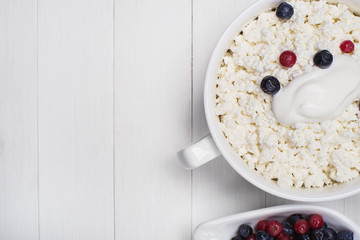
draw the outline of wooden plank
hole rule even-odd
[[[344,214],[353,220],[359,225],[360,225],[360,210],[359,206],[360,202],[360,194],[355,195],[355,196],[347,198],[344,201]]]
[[[68,0],[61,1],[51,0],[39,0],[38,15],[39,32],[38,36],[39,44],[39,161],[40,187],[40,239],[62,239],[100,239],[105,240],[114,239],[113,148],[113,1],[80,0],[76,1]]]
[[[38,239],[38,194],[37,143],[37,17],[37,7],[36,0],[1,0],[0,5],[0,119],[0,239],[13,240],[27,239],[32,240]]]
[[[182,240],[191,238],[191,172],[183,169],[177,161],[176,152],[190,143],[191,111],[191,0],[180,1],[172,0],[162,0],[148,1],[144,0],[132,1],[115,0],[116,27],[115,32],[115,120],[116,218],[116,239],[154,239],[163,240],[167,239]]]
[[[341,213],[344,213],[344,201],[343,199],[331,201],[323,202],[318,202],[314,203],[310,202],[305,203],[303,202],[288,200],[284,199],[268,194],[267,193],[266,204],[267,207],[280,205],[287,204],[303,204],[318,205],[330,208],[337,211]]]
[[[260,208],[265,206],[265,193],[250,184],[236,173],[221,156],[216,160],[193,171],[193,227],[205,220],[239,212]],[[229,24],[243,11],[249,6],[256,1],[242,1],[232,0],[228,1],[214,0],[194,0],[193,13],[193,83],[193,141],[196,141],[207,135],[209,131],[207,127],[204,113],[203,100],[203,90],[206,68],[213,49],[216,43]]]

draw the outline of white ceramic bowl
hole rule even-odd
[[[226,30],[217,44],[210,59],[206,75],[204,91],[204,104],[207,122],[210,130],[211,135],[183,150],[178,153],[178,156],[185,168],[190,169],[196,168],[222,154],[232,167],[243,177],[252,184],[265,191],[276,196],[297,201],[312,202],[333,200],[347,197],[360,192],[360,178],[354,180],[348,183],[317,189],[288,189],[282,188],[273,182],[265,180],[261,175],[254,170],[249,168],[244,161],[241,161],[229,144],[218,126],[218,118],[215,114],[215,81],[217,77],[217,71],[222,59],[232,40],[238,33],[246,23],[258,16],[262,12],[277,6],[282,0],[260,0],[238,16]],[[360,7],[360,0],[342,0],[341,2],[346,3],[355,13]]]
[[[295,213],[300,213],[305,215],[320,214],[326,223],[336,231],[349,230],[354,233],[354,239],[360,239],[360,227],[350,219],[338,212],[328,208],[319,206],[309,205],[293,205],[285,205],[260,209],[212,220],[205,222],[197,226],[193,233],[193,240],[229,240],[235,235],[236,231],[241,224],[248,224],[254,228],[257,222],[264,219],[273,219],[283,220],[288,216]]]

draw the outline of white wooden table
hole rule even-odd
[[[183,170],[177,162],[176,152],[190,143],[204,137],[208,132],[203,112],[202,95],[205,69],[213,47],[227,25],[240,13],[256,0],[18,0],[0,0],[0,240],[108,240],[112,239],[123,240],[148,239],[155,240],[180,240],[191,239],[191,232],[197,224],[208,219],[258,208],[290,202],[262,192],[245,181],[221,158],[193,171]],[[347,199],[319,204],[334,208],[360,223],[360,195]]]

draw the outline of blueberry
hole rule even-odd
[[[286,220],[282,222],[283,230],[283,232],[289,235],[289,236],[293,236],[294,234],[294,230],[293,225],[289,222],[291,221]]]
[[[324,239],[327,240],[335,240],[336,238],[336,231],[331,228],[326,228],[323,230],[324,234]]]
[[[295,235],[294,239],[297,240],[311,240],[310,236],[308,234],[304,234],[300,235],[299,234],[295,234]]]
[[[231,238],[231,240],[242,240],[242,237],[238,236],[234,236],[236,237]]]
[[[261,84],[261,89],[266,93],[271,95],[275,95],[280,89],[280,83],[278,79],[272,76],[267,76],[263,78]]]
[[[350,231],[344,230],[346,231],[341,231],[337,233],[337,240],[353,240],[353,233]]]
[[[294,9],[293,8],[290,4],[283,2],[278,7],[276,11],[276,16],[281,19],[290,19],[294,13]]]
[[[290,215],[287,219],[293,226],[298,220],[303,219],[303,216],[300,214],[294,214]]]
[[[333,61],[333,57],[331,53],[327,50],[321,50],[316,53],[313,59],[315,65],[322,69],[326,69],[327,68],[331,65]]]
[[[311,240],[323,240],[324,238],[324,231],[323,233],[322,229],[317,229],[311,232]]]
[[[238,232],[237,232],[239,236],[241,236],[243,238],[247,238],[253,233],[253,229],[247,224],[243,224],[238,228]]]
[[[323,222],[323,226],[321,228],[322,230],[326,230],[324,229],[328,228],[328,226],[326,222]]]
[[[310,240],[311,239],[309,234],[305,234],[301,235],[302,240]]]
[[[267,232],[263,231],[258,231],[256,234],[256,240],[269,240],[270,238],[270,236]]]

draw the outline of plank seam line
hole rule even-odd
[[[113,202],[114,226],[114,240],[116,239],[116,180],[115,175],[116,177],[115,164],[116,164],[115,157],[115,108],[115,29],[116,31],[115,24],[115,12],[116,14],[115,7],[116,5],[115,0],[113,0],[113,189],[113,198],[114,204]]]
[[[190,0],[191,6],[191,19],[190,23],[191,35],[191,44],[190,48],[191,54],[190,53],[191,58],[190,65],[191,63],[191,68],[190,72],[191,76],[191,95],[190,124],[190,132],[191,144],[193,141],[193,128],[194,118],[193,120],[194,112],[193,114],[194,109],[193,104],[194,106],[194,98],[193,94],[194,90],[193,83],[194,83],[193,72],[194,61],[193,56],[193,49],[194,45],[193,36],[193,20],[194,22],[193,15],[193,8],[194,0]],[[190,219],[190,238],[192,239],[193,218],[193,170],[191,170],[190,177],[191,190],[190,193]]]
[[[40,240],[41,238],[40,229],[41,231],[40,222],[40,170],[39,149],[39,23],[39,0],[37,0],[36,3],[36,80],[36,119],[36,139],[37,145],[36,143],[37,167],[37,204],[38,230],[38,239]]]
[[[115,158],[115,109],[115,29],[115,12],[116,14],[115,7],[115,0],[113,0],[113,49],[113,76],[113,132],[113,181],[113,229],[114,233],[113,234],[113,239],[115,240],[116,238],[116,176],[115,178],[116,174],[115,163],[116,165]]]

